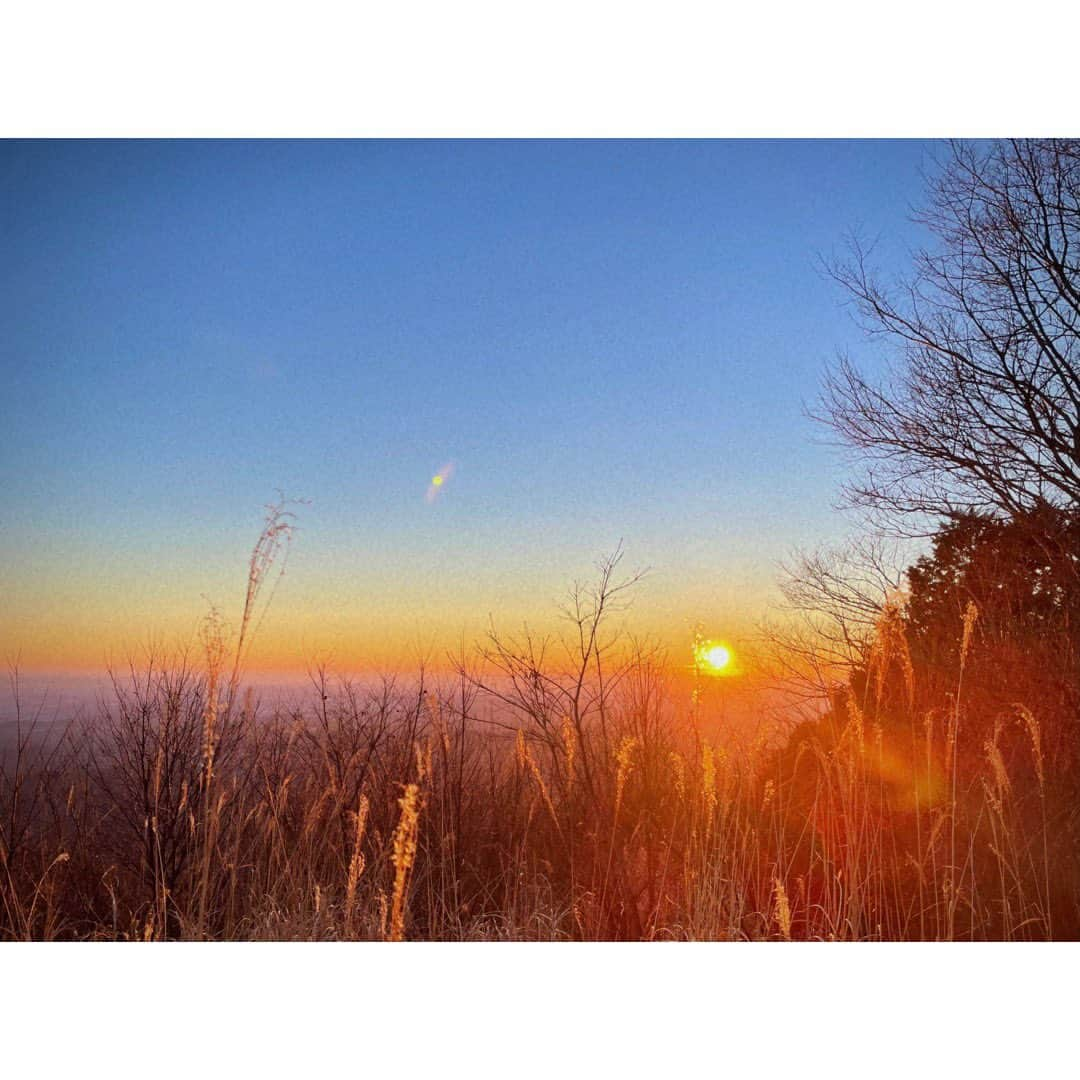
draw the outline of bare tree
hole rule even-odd
[[[870,380],[845,358],[829,376],[817,415],[866,461],[866,472],[847,489],[850,500],[894,524],[923,514],[934,519],[967,511],[1012,516],[1045,504],[1075,508],[1080,504],[1080,140],[1008,140],[983,147],[957,142],[929,182],[928,206],[917,218],[936,237],[935,247],[917,253],[914,276],[893,290],[882,284],[868,265],[868,252],[855,241],[849,261],[830,264],[827,269],[852,297],[866,329],[896,347],[896,362],[883,383]]]
[[[505,636],[492,627],[480,652],[488,673],[481,676],[461,674],[473,680],[476,691],[507,709],[507,729],[524,731],[529,739],[545,746],[556,769],[564,762],[564,722],[569,722],[579,752],[583,783],[592,798],[598,799],[596,761],[610,761],[614,737],[609,716],[613,693],[631,669],[634,657],[617,656],[622,635],[619,629],[609,629],[610,616],[626,609],[630,593],[649,571],[640,569],[624,578],[616,577],[623,555],[621,542],[614,552],[597,562],[598,580],[592,586],[576,581],[560,611],[570,631],[556,640],[536,637],[526,628],[520,637]]]
[[[836,686],[865,664],[877,623],[887,599],[901,590],[904,580],[902,548],[896,542],[869,536],[844,545],[810,552],[797,551],[782,567],[778,584],[784,599],[779,619],[766,620],[760,628],[775,685],[784,692],[784,708],[799,700],[818,703]]]

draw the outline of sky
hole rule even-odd
[[[302,501],[288,563],[249,660],[254,670],[296,671],[319,659],[352,671],[405,666],[479,639],[486,627],[556,629],[558,602],[622,541],[625,569],[650,568],[624,618],[633,631],[682,649],[699,621],[707,634],[738,639],[775,603],[778,565],[792,550],[840,540],[853,526],[834,508],[847,466],[825,431],[806,417],[826,366],[843,350],[872,369],[881,362],[818,261],[839,251],[852,229],[880,240],[876,255],[886,274],[903,272],[922,236],[911,220],[932,146],[918,142],[11,141],[0,143],[0,492],[0,656],[29,670],[94,671],[149,643],[191,641],[211,602],[238,624],[250,549],[277,491]]]

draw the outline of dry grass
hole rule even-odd
[[[1067,755],[1046,752],[1063,737],[1047,728],[1033,703],[990,706],[976,694],[980,659],[978,612],[969,607],[958,626],[958,663],[948,695],[927,688],[905,640],[902,611],[887,605],[869,648],[864,680],[837,690],[829,712],[773,741],[740,747],[725,741],[694,701],[675,691],[661,658],[605,634],[618,558],[603,564],[599,589],[572,599],[573,635],[560,655],[554,643],[490,638],[486,668],[464,665],[449,683],[357,685],[316,671],[310,708],[266,714],[240,686],[238,653],[216,619],[208,622],[203,660],[151,658],[114,679],[112,698],[99,715],[50,738],[22,716],[0,774],[0,936],[9,939],[307,939],[368,940],[619,939],[1074,939],[1080,930],[1077,788]],[[273,561],[255,559],[245,611],[246,625]]]
[[[606,702],[607,736],[586,722],[582,739],[552,717],[554,738],[544,740],[542,718],[511,736],[473,712],[455,716],[451,697],[469,699],[469,686],[439,696],[383,686],[361,693],[348,683],[326,687],[310,715],[262,715],[249,703],[218,714],[223,735],[211,756],[203,736],[210,680],[163,669],[140,673],[117,717],[75,732],[47,767],[22,764],[16,787],[6,773],[0,914],[5,938],[206,938],[457,939],[528,938],[857,939],[1044,938],[1076,935],[1077,861],[1072,839],[1075,815],[1041,750],[1039,721],[1026,707],[995,723],[977,745],[966,745],[962,705],[941,723],[910,718],[906,733],[869,698],[794,734],[785,746],[737,752],[705,742],[695,756],[692,727],[659,699],[647,724],[624,694]],[[13,830],[17,804],[35,790],[33,821]],[[906,703],[906,675],[896,693]]]

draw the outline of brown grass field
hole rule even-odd
[[[316,672],[308,706],[265,711],[242,682],[241,661],[260,593],[287,533],[273,511],[251,561],[248,594],[238,641],[228,642],[216,617],[208,619],[201,653],[145,662],[112,676],[111,692],[95,712],[60,725],[22,711],[7,733],[0,784],[0,933],[6,939],[139,940],[922,940],[1075,938],[1080,927],[1080,884],[1069,705],[1015,698],[1017,678],[994,690],[1002,654],[972,601],[959,617],[951,664],[928,667],[907,645],[907,614],[896,601],[884,604],[866,641],[861,665],[814,718],[739,742],[726,737],[695,698],[687,699],[665,660],[607,632],[608,620],[634,579],[617,580],[618,557],[602,562],[596,588],[579,590],[569,610],[575,632],[559,663],[549,643],[493,637],[452,679],[358,683]]]

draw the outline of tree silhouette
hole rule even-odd
[[[930,181],[928,207],[917,217],[930,231],[936,244],[916,255],[914,275],[894,290],[882,284],[869,266],[869,252],[853,241],[851,259],[828,267],[853,300],[866,330],[894,345],[893,373],[882,382],[871,381],[846,359],[829,375],[818,413],[864,460],[866,471],[847,489],[850,500],[896,525],[920,514],[938,518],[959,513],[1021,514],[1045,503],[1074,508],[1080,505],[1080,140],[1020,140],[994,143],[987,149],[954,142],[949,158]]]

